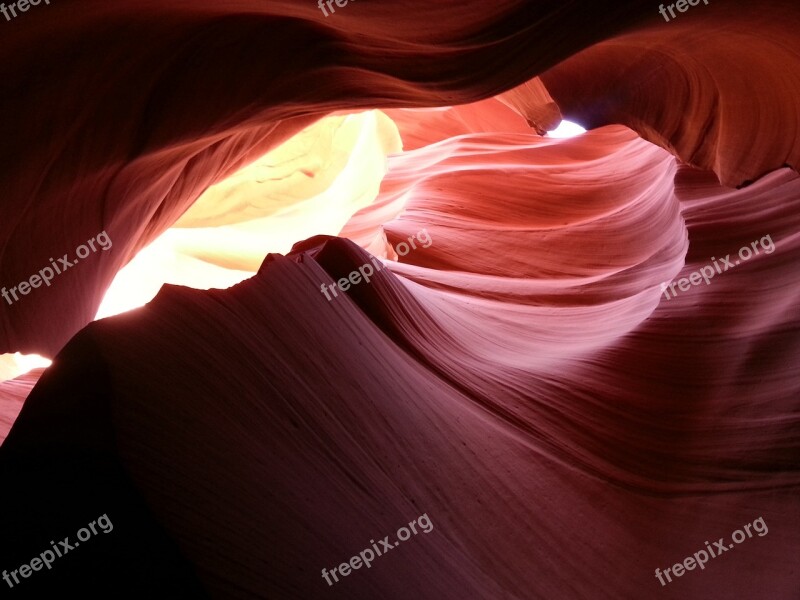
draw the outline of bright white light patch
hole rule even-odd
[[[26,355],[18,353],[8,354],[0,355],[0,381],[6,381],[20,376],[35,369],[48,367],[52,364],[51,360],[36,354]]]
[[[584,128],[577,124],[563,119],[557,128],[547,133],[547,137],[558,138],[566,138],[578,136],[586,131]]]
[[[24,371],[27,372],[37,368],[46,368],[53,364],[51,360],[36,354],[25,355],[19,353],[15,353],[15,357],[17,362]]]

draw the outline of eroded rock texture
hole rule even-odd
[[[525,2],[354,2],[326,17],[312,2],[110,3],[43,3],[1,26],[3,217],[0,222],[0,285],[14,286],[103,230],[114,247],[90,256],[16,302],[0,301],[0,352],[37,352],[55,358],[52,368],[0,384],[2,531],[0,567],[9,571],[105,512],[115,531],[93,540],[8,593],[80,589],[87,597],[152,597],[404,599],[797,598],[800,586],[795,557],[800,530],[799,393],[800,196],[798,118],[800,111],[800,12],[793,2],[703,2],[667,24],[650,2],[536,4]],[[262,220],[279,238],[334,204],[356,214],[303,234],[291,251],[260,256],[252,243],[227,248],[215,237],[185,238],[185,253],[217,269],[258,272],[229,289],[199,290],[169,284],[141,310],[89,324],[111,280],[140,250],[175,223],[186,237],[210,227],[257,238]],[[425,512],[434,525],[331,586],[320,576]],[[761,517],[769,529],[663,586],[654,575]],[[290,152],[282,145],[247,181],[205,190],[300,132]],[[321,288],[373,264],[372,277],[327,300]],[[563,115],[591,129],[572,140],[543,136]]]

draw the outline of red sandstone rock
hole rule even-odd
[[[107,545],[59,572],[76,588],[92,573],[114,580],[151,571],[119,556],[165,557],[162,577],[183,591],[196,581],[214,597],[391,599],[536,598],[795,598],[799,583],[794,556],[800,528],[797,426],[800,270],[800,177],[784,165],[798,166],[798,12],[794,3],[727,1],[664,23],[651,3],[571,4],[555,9],[516,1],[448,3],[359,2],[325,19],[311,2],[109,4],[86,0],[79,10],[57,2],[3,25],[2,200],[0,285],[14,285],[105,228],[114,241],[114,251],[94,256],[11,307],[0,302],[0,350],[60,354],[28,396],[35,374],[0,386],[0,426],[7,429],[23,397],[29,397],[0,451],[2,570],[32,557],[27,548],[78,528],[89,508],[108,511],[119,525]],[[328,112],[385,107],[404,137],[404,152],[392,156],[376,203],[355,215],[341,233],[392,257],[392,246],[425,227],[433,241],[331,302],[319,290],[372,258],[352,241],[320,236],[299,242],[288,256],[268,255],[256,276],[225,291],[166,286],[148,307],[85,327],[118,268],[180,217],[204,189]],[[435,526],[329,588],[320,575],[424,512]],[[761,516],[770,530],[662,588],[654,574]],[[775,247],[667,300],[660,284],[681,279],[769,234]],[[576,139],[555,140],[537,135],[555,124],[558,112],[593,129]]]

